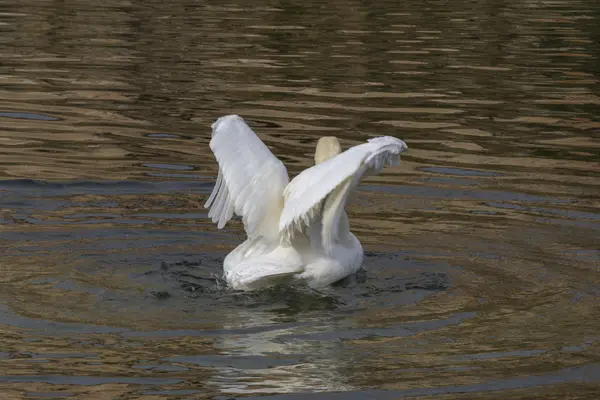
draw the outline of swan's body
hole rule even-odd
[[[213,130],[210,146],[219,164],[219,173],[215,187],[206,204],[210,208],[209,215],[221,229],[234,213],[242,217],[248,239],[226,256],[224,263],[224,277],[232,288],[240,290],[252,290],[300,279],[312,287],[324,287],[358,271],[363,263],[363,251],[360,242],[349,230],[349,223],[344,207],[348,196],[365,174],[377,173],[386,165],[397,165],[400,159],[399,154],[408,148],[403,141],[389,136],[371,139],[342,153],[338,140],[333,137],[320,138],[315,156],[316,165],[305,170],[290,182],[285,166],[278,160],[238,115],[220,117],[212,126]]]

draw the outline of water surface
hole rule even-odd
[[[513,398],[598,399],[600,380],[600,238],[599,3],[591,1],[519,1],[291,2],[144,1],[24,1],[0,4],[0,386],[1,398],[140,398],[149,399],[257,397],[279,399]],[[316,140],[323,135],[337,135],[345,148],[377,135],[395,135],[410,146],[401,165],[364,181],[348,208],[352,229],[366,248],[365,267],[357,276],[320,292],[299,288],[279,288],[245,295],[228,290],[220,279],[222,258],[245,237],[235,220],[219,232],[202,209],[216,177],[216,163],[208,147],[211,121],[229,112],[241,114],[294,175],[311,164]]]

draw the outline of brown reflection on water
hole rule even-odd
[[[591,1],[415,1],[368,4],[361,2],[220,2],[24,1],[0,6],[0,335],[0,390],[6,398],[65,396],[80,398],[195,398],[257,394],[342,391],[344,396],[444,398],[597,398],[599,351],[600,235],[599,6]],[[348,208],[354,230],[366,249],[365,275],[320,294],[289,289],[245,296],[226,291],[218,279],[223,256],[244,238],[238,221],[219,232],[207,219],[202,206],[217,172],[208,145],[211,121],[227,112],[243,115],[293,175],[310,165],[317,138],[337,134],[345,148],[377,135],[401,136],[410,146],[401,166],[366,180]]]

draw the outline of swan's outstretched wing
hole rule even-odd
[[[281,161],[275,157],[267,147],[245,122],[242,118],[236,115],[229,115],[219,118],[212,126],[213,131],[210,146],[219,164],[219,171],[217,181],[213,190],[205,205],[206,209],[210,207],[209,216],[221,228],[230,220],[234,213],[241,216],[248,237],[263,236],[272,240],[279,240],[278,223],[283,206],[283,191],[289,181],[287,170]]]
[[[393,137],[386,136],[371,139],[366,143],[353,147],[342,153],[322,163],[305,170],[290,182],[284,191],[285,205],[279,223],[279,227],[283,240],[289,242],[294,235],[305,230],[312,224],[321,223],[321,240],[326,254],[331,254],[333,243],[338,237],[338,229],[348,194],[356,187],[363,176],[370,173],[377,173],[385,166],[399,164],[400,158],[399,154],[408,148],[403,141]]]

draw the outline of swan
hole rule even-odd
[[[350,232],[348,217],[344,209],[348,196],[357,186],[363,176],[379,172],[384,166],[400,164],[400,154],[409,148],[402,140],[388,136],[374,138],[343,152],[337,137],[323,137],[318,140],[315,155],[315,165],[303,171],[290,182],[285,166],[238,115],[229,115],[218,118],[212,125],[212,136],[209,145],[219,165],[217,181],[205,205],[209,210],[208,215],[220,230],[235,215],[241,216],[247,236],[246,240],[226,256],[223,263],[224,277],[231,289],[249,291],[299,280],[314,288],[325,287],[357,272],[363,264],[363,249],[358,239]]]

